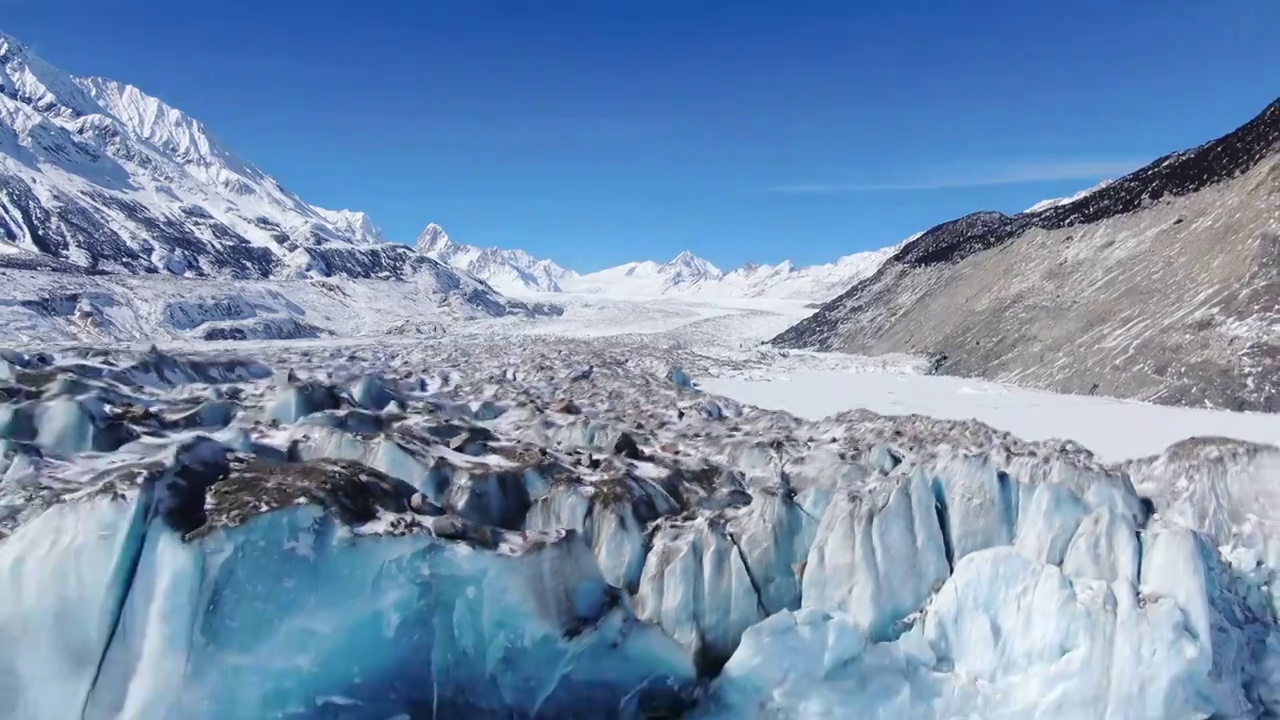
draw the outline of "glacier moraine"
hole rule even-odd
[[[1135,718],[1274,717],[1280,710],[1279,531],[1280,450],[1212,437],[1181,442],[1156,457],[1106,465],[1072,442],[1027,442],[979,423],[847,411],[816,423],[711,396],[696,386],[709,360],[691,349],[618,339],[472,338],[164,351],[78,347],[4,352],[0,379],[0,720],[557,718]]]

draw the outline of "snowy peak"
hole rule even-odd
[[[417,252],[439,262],[477,277],[502,292],[562,292],[561,282],[573,276],[572,272],[548,260],[540,260],[521,250],[510,250],[495,248],[483,248],[454,242],[439,224],[432,223],[428,225],[420,235],[414,247]]]
[[[668,295],[685,295],[712,298],[763,298],[804,301],[823,301],[831,299],[873,273],[900,248],[900,244],[887,248],[845,256],[830,264],[798,267],[789,259],[774,266],[752,262],[726,273],[711,263],[686,250],[665,265],[649,261],[634,262],[569,279],[564,284],[566,290],[585,293],[648,297]]]
[[[421,253],[431,255],[435,253],[448,253],[460,247],[451,241],[448,235],[440,225],[431,222],[419,236],[414,248]]]
[[[374,223],[368,214],[360,211],[342,210],[329,210],[313,206],[313,209],[336,228],[355,241],[362,243],[381,243],[386,241],[381,229]]]
[[[659,272],[669,279],[672,284],[687,284],[717,280],[725,274],[708,261],[695,255],[686,249],[669,262],[662,266]]]
[[[419,253],[484,280],[504,293],[537,292],[565,292],[642,297],[681,295],[727,298],[767,298],[803,301],[829,300],[876,271],[902,245],[845,256],[830,264],[799,267],[789,260],[773,265],[751,263],[727,273],[709,261],[686,249],[665,264],[648,260],[631,262],[587,274],[577,274],[549,260],[539,259],[522,250],[485,249],[453,242],[440,226],[431,223],[421,234],[415,246]]]

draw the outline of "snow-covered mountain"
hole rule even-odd
[[[346,210],[329,210],[313,206],[314,210],[345,235],[361,243],[379,243],[387,241],[380,228],[375,225],[370,217],[365,212]]]
[[[542,292],[566,292],[638,297],[650,297],[674,295],[713,298],[764,298],[818,301],[828,300],[875,272],[901,245],[849,255],[827,264],[799,268],[788,260],[776,265],[751,264],[726,272],[686,249],[669,262],[637,261],[582,275],[546,259],[538,259],[523,250],[484,249],[452,241],[440,226],[431,223],[422,233],[415,247],[421,253],[484,280],[503,293]]]
[[[1010,216],[982,211],[936,226],[906,245],[871,276],[774,340],[780,346],[870,354],[889,353],[937,354],[946,372],[1039,386],[1058,391],[1103,394],[1165,403],[1280,412],[1280,215],[1280,99],[1235,131],[1191,150],[1174,153],[1078,197]]]
[[[842,257],[831,263],[799,267],[788,261],[775,265],[750,264],[726,274],[719,283],[721,292],[727,296],[826,301],[838,295],[872,274],[908,240],[902,243],[881,249],[856,253]]]
[[[98,271],[254,278],[347,275],[359,277],[405,277],[422,271],[435,275],[443,286],[470,283],[403,245],[386,243],[365,213],[327,210],[310,205],[223,145],[197,120],[134,87],[110,79],[74,77],[50,65],[13,38],[0,33],[0,249],[6,265],[63,263]]]
[[[714,289],[726,274],[708,261],[685,250],[670,261],[662,264],[651,261],[632,262],[592,273],[574,276],[567,284],[568,289],[574,292],[610,294],[629,296],[653,296],[667,294],[702,294]]]
[[[573,276],[562,284],[567,291],[638,296],[683,295],[712,298],[763,298],[820,301],[828,300],[870,275],[899,248],[897,246],[849,255],[827,264],[799,267],[788,261],[773,265],[752,263],[728,272],[722,271],[707,261],[686,251],[664,265],[649,261],[630,263],[589,274]]]
[[[454,242],[439,225],[433,223],[425,227],[414,247],[419,253],[484,280],[501,292],[524,291],[561,292],[560,282],[574,274],[549,260],[539,260],[522,250],[484,249]]]
[[[218,141],[202,123],[134,87],[104,78],[76,78],[56,69],[13,38],[0,34],[0,270],[9,335],[89,339],[154,338],[258,338],[433,331],[446,322],[478,316],[551,312],[555,309],[509,300],[478,281],[403,244],[387,242],[367,213],[311,206]],[[280,282],[332,277],[360,279],[365,285],[331,282],[303,286]],[[236,278],[237,283],[178,282],[162,276]]]

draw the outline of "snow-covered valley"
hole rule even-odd
[[[617,299],[556,292],[563,315],[478,318],[435,336],[202,342],[175,335],[152,351],[106,343],[54,344],[13,336],[0,368],[0,588],[0,718],[554,718],[643,717],[754,718],[936,717],[1149,718],[1269,717],[1280,708],[1279,562],[1280,450],[1256,441],[1276,438],[1274,416],[1190,411],[928,376],[922,359],[778,351],[757,343],[811,311],[794,302]],[[1160,426],[1127,437],[1125,425]]]

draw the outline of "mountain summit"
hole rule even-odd
[[[723,277],[724,273],[708,261],[693,254],[690,250],[685,250],[660,268],[659,272],[667,281],[670,286],[688,285],[704,282],[713,282]]]
[[[439,253],[444,254],[455,254],[462,246],[452,242],[448,235],[440,225],[431,222],[419,236],[415,244],[415,249],[419,252],[425,254]]]
[[[100,77],[75,77],[58,70],[11,37],[0,35],[0,264],[128,273],[257,278],[302,278],[335,275],[400,278],[424,271],[439,276],[443,286],[461,286],[451,270],[461,270],[504,292],[585,292],[648,296],[674,294],[825,300],[877,267],[879,255],[858,254],[829,265],[798,269],[789,263],[727,273],[687,250],[664,264],[644,261],[583,275],[521,250],[485,249],[454,242],[438,224],[428,225],[413,248],[388,242],[366,213],[313,207],[219,141],[203,123],[131,85]]]

